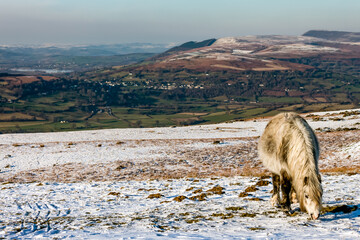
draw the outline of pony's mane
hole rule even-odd
[[[305,182],[309,189],[310,198],[321,204],[322,190],[318,166],[319,150],[319,143],[313,131],[306,121],[295,113],[284,113],[285,120],[289,125],[289,131],[285,139],[288,139],[288,148],[287,155],[289,170],[292,174],[293,180],[292,179],[293,186],[297,194],[301,209],[304,210],[304,202],[305,198],[304,193]]]

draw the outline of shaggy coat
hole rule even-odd
[[[279,184],[280,184],[283,197],[282,204],[290,210],[290,204],[289,195],[292,188],[296,193],[302,211],[308,211],[311,216],[306,203],[305,198],[309,198],[316,203],[319,209],[321,208],[322,194],[321,180],[318,167],[319,149],[319,143],[312,129],[305,120],[295,113],[282,113],[275,116],[268,124],[264,132],[259,141],[258,149],[260,157],[265,167],[273,173],[273,176],[275,201],[278,201]]]

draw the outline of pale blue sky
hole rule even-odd
[[[316,29],[352,31],[360,32],[360,0],[0,0],[0,44],[34,44],[53,43],[76,44],[118,43],[139,42],[166,43],[180,43],[192,40],[202,40],[215,37],[273,34],[300,35],[308,30]]]

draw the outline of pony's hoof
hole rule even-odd
[[[291,208],[286,206],[282,206],[282,210],[285,212],[290,214],[291,212]]]
[[[291,212],[291,207],[289,205],[285,204],[281,204],[281,209],[285,212]]]

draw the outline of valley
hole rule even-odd
[[[2,115],[0,133],[14,132],[59,131],[128,127],[157,127],[205,124],[245,119],[251,117],[269,116],[281,111],[289,111],[306,112],[357,108],[360,100],[360,46],[357,41],[356,33],[341,33],[337,39],[327,39],[324,32],[311,32],[302,36],[254,36],[211,39],[200,42],[189,42],[168,50],[160,54],[150,56],[137,62],[112,66],[99,65],[96,69],[76,71],[64,74],[53,74],[37,73],[29,75],[6,73],[0,76],[1,111]]]

